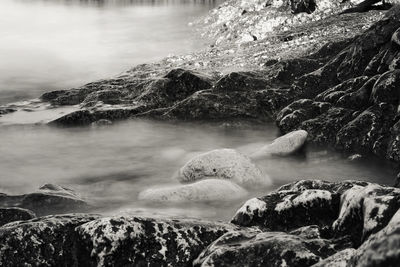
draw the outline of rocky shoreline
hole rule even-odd
[[[285,136],[248,157],[229,149],[211,151],[189,161],[179,172],[181,185],[173,188],[151,189],[141,193],[140,198],[161,201],[196,201],[199,194],[202,200],[213,200],[228,196],[242,195],[246,187],[269,183],[268,177],[261,174],[250,159],[272,155],[293,154],[305,141],[332,147],[350,154],[372,155],[391,162],[398,169],[400,161],[399,121],[400,82],[400,8],[396,6],[386,11],[338,15],[360,1],[351,1],[340,5],[323,1],[292,1],[290,7],[277,1],[257,2],[229,1],[208,16],[209,34],[221,37],[209,51],[181,57],[171,57],[159,63],[138,66],[115,78],[98,81],[73,89],[48,92],[41,96],[41,102],[55,109],[62,106],[75,106],[76,110],[51,121],[51,125],[64,126],[102,125],[125,119],[146,118],[161,120],[208,121],[261,123],[273,120]],[[361,181],[327,182],[320,180],[302,180],[284,186],[262,197],[250,199],[234,214],[231,222],[211,222],[194,219],[129,216],[104,216],[95,214],[70,212],[90,212],[91,206],[70,189],[48,184],[33,193],[19,196],[0,195],[0,265],[9,266],[280,266],[397,266],[400,261],[400,189]],[[6,106],[0,109],[0,116],[20,111],[21,107]],[[224,167],[226,163],[232,164],[228,172]]]

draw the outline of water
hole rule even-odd
[[[45,183],[54,183],[73,188],[96,207],[95,211],[110,214],[118,213],[179,215],[212,219],[229,219],[245,200],[251,197],[264,195],[280,185],[300,179],[317,178],[333,181],[355,179],[390,184],[395,174],[379,162],[368,161],[350,162],[338,153],[310,146],[304,153],[289,157],[264,160],[255,163],[274,180],[272,186],[249,191],[248,195],[235,201],[166,204],[138,201],[138,194],[149,187],[178,184],[174,177],[177,171],[191,158],[200,153],[219,148],[234,148],[246,154],[250,154],[263,145],[271,142],[278,134],[276,127],[270,123],[261,127],[241,128],[228,128],[215,124],[176,124],[137,120],[119,123],[104,127],[90,127],[63,129],[46,126],[42,124],[77,108],[67,107],[53,109],[34,101],[14,104],[19,110],[22,105],[24,110],[0,117],[0,192],[11,194],[20,194],[32,192]],[[220,1],[203,1],[167,0],[145,1],[110,0],[98,1],[50,0],[0,0],[0,104],[37,97],[44,91],[69,88],[100,78],[112,76],[137,64],[161,59],[171,53],[178,54],[190,52],[204,47],[206,42],[197,38],[188,24],[203,15]]]
[[[0,104],[37,97],[45,91],[75,87],[94,80],[115,75],[137,64],[159,60],[171,54],[182,54],[194,51],[204,47],[207,41],[196,37],[189,23],[205,14],[223,0],[93,0],[0,0]]]
[[[99,207],[98,211],[106,213],[163,214],[225,220],[229,219],[245,200],[251,197],[264,195],[280,185],[299,179],[318,178],[333,181],[349,179],[357,179],[385,183],[391,183],[394,174],[379,163],[365,162],[354,163],[333,152],[309,147],[306,153],[291,157],[267,159],[255,163],[273,179],[273,186],[250,191],[248,195],[238,201],[170,204],[162,203],[148,203],[138,200],[138,193],[152,186],[179,184],[173,177],[176,173],[190,158],[200,153],[219,148],[234,148],[248,155],[263,144],[270,143],[278,134],[273,124],[255,128],[227,128],[217,124],[189,124],[185,123],[175,124],[150,121],[135,120],[118,123],[110,126],[95,128],[91,127],[67,129],[54,128],[41,125],[0,126],[1,145],[0,150],[0,168],[2,177],[0,191],[12,194],[20,194],[34,191],[43,184],[48,183],[60,184],[74,189],[93,204]]]

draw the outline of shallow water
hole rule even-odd
[[[75,87],[94,80],[113,76],[137,64],[156,61],[172,54],[183,54],[203,48],[208,42],[193,34],[194,30],[189,24],[208,12],[213,7],[222,2],[222,0],[86,0],[0,0],[0,104],[37,97],[45,91]]]
[[[254,196],[260,196],[285,183],[304,178],[318,178],[332,181],[355,179],[391,184],[394,174],[379,163],[361,161],[357,163],[351,162],[334,152],[309,147],[306,151],[295,156],[282,158],[277,157],[255,162],[261,169],[273,179],[273,186],[250,191],[248,195],[238,201],[169,204],[161,203],[150,203],[138,200],[139,192],[153,186],[179,183],[172,177],[192,157],[200,153],[219,148],[235,148],[248,155],[262,145],[270,143],[278,134],[273,125],[253,128],[237,128],[227,127],[216,124],[175,124],[150,121],[134,120],[96,128],[91,127],[66,129],[54,128],[41,125],[9,126],[0,126],[0,137],[2,142],[0,147],[1,191],[12,194],[32,192],[45,183],[57,183],[74,189],[93,204],[100,208],[96,211],[107,213],[161,214],[216,219],[229,219],[245,200]]]

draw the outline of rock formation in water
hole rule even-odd
[[[400,259],[399,243],[400,239],[400,189],[360,181],[328,182],[317,180],[304,180],[285,185],[263,197],[248,200],[237,212],[230,223],[202,221],[193,219],[127,216],[118,216],[106,217],[97,215],[83,214],[52,215],[21,221],[11,222],[0,227],[0,264],[10,266],[127,266],[192,266],[248,266],[264,264],[270,266],[334,266],[397,266]]]

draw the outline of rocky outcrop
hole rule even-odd
[[[233,225],[221,223],[181,219],[176,220],[135,217],[122,217],[100,218],[92,215],[74,214],[42,217],[24,222],[11,223],[0,228],[0,264],[7,266],[22,266],[26,265],[41,266],[122,266],[130,265],[139,266],[145,265],[158,266],[188,266],[207,245],[229,230],[235,229]]]
[[[28,220],[36,217],[34,213],[32,211],[25,209],[19,208],[13,207],[15,208],[0,208],[0,226],[11,222],[18,221]]]
[[[189,184],[164,186],[157,186],[147,189],[139,194],[139,199],[143,200],[161,202],[177,202],[181,203],[190,201],[194,202],[199,201],[226,201],[243,198],[247,193],[247,191],[235,183],[228,180],[216,179],[206,179]]]
[[[349,181],[333,183],[316,180],[303,180],[286,185],[264,197],[250,200],[238,211],[233,220],[236,225],[227,223],[178,218],[123,216],[104,217],[99,215],[81,214],[55,215],[36,218],[24,221],[11,222],[0,227],[0,265],[13,266],[124,266],[128,265],[137,266],[147,265],[154,266],[246,266],[258,265],[279,266],[364,266],[397,266],[400,256],[398,248],[400,237],[400,228],[399,189],[358,181]],[[48,185],[49,191],[54,186]]]
[[[358,246],[370,236],[385,227],[400,207],[400,190],[392,187],[388,187],[362,182],[349,181],[334,183],[315,180],[302,180],[282,187],[266,196],[249,200],[239,209],[232,220],[233,223],[244,226],[258,226],[273,231],[288,231],[298,227],[310,225],[317,225],[327,229],[327,236],[341,237],[348,236],[354,245]]]
[[[399,104],[398,81],[399,72],[397,62],[399,47],[396,42],[398,28],[400,28],[399,18],[400,14],[399,8],[393,8],[383,20],[374,25],[349,46],[333,58],[324,66],[317,71],[303,76],[293,84],[300,96],[308,98],[295,101],[280,112],[277,117],[277,124],[284,132],[296,129],[305,129],[309,134],[309,140],[322,144],[327,144],[350,153],[373,154],[383,158],[398,162],[400,158],[398,154],[398,108]]]
[[[182,182],[191,182],[203,179],[227,179],[244,186],[267,185],[271,185],[271,180],[267,175],[262,173],[260,169],[246,156],[232,149],[218,149],[196,156],[188,162],[180,169],[178,179]]]
[[[52,184],[47,184],[43,186],[36,192],[23,195],[12,195],[0,194],[0,207],[17,207],[27,209],[32,211],[39,216],[50,214],[58,214],[76,211],[85,211],[90,207],[88,203],[77,195],[75,192],[70,189]]]

